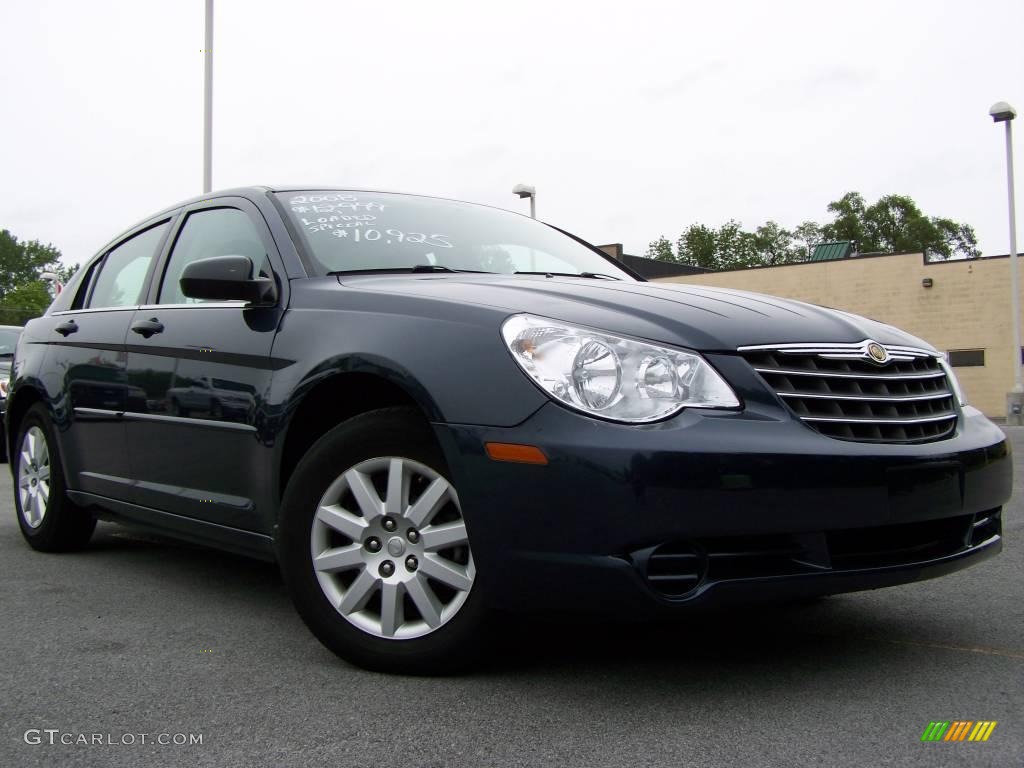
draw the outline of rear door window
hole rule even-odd
[[[99,274],[95,276],[88,304],[90,308],[122,307],[138,305],[145,290],[147,274],[170,224],[165,221],[124,241],[108,252],[99,266]]]

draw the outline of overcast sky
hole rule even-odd
[[[519,181],[538,187],[538,216],[596,243],[624,242],[627,252],[641,254],[662,233],[673,239],[692,221],[716,225],[732,217],[752,228],[769,218],[791,227],[808,218],[825,221],[827,202],[856,189],[870,200],[887,193],[909,194],[928,213],[971,223],[985,255],[1008,252],[1003,134],[986,115],[991,103],[1004,99],[1024,109],[1024,3],[1019,0],[958,2],[612,2],[553,0],[358,2],[216,0],[213,188],[250,184],[319,183],[420,192],[527,210],[509,191]],[[80,262],[118,232],[150,213],[201,192],[204,0],[108,2],[1,0],[0,228],[57,245],[68,262]],[[1024,145],[1024,120],[1018,120],[1018,145]]]

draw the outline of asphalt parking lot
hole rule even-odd
[[[744,610],[665,628],[534,623],[512,629],[495,646],[487,667],[471,676],[443,679],[389,677],[352,668],[323,649],[294,614],[274,566],[158,539],[102,523],[89,551],[72,555],[41,555],[28,549],[16,528],[7,466],[0,473],[0,724],[0,765],[5,766],[534,766],[862,766],[1019,765],[1024,751],[1024,520],[1021,489],[1024,428],[1009,429],[1015,448],[1016,496],[1004,513],[1005,552],[978,567],[938,580],[767,611]],[[921,743],[920,737],[929,720],[998,720],[987,743]],[[163,735],[201,735],[202,744],[178,746],[152,743]],[[61,745],[81,735],[101,734],[103,743]]]

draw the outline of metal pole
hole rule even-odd
[[[212,110],[213,64],[213,20],[214,0],[205,0],[205,36],[204,59],[204,126],[203,149],[203,193],[210,193],[212,186]]]
[[[534,220],[536,217],[535,204],[535,200],[536,192],[530,195],[530,215]],[[530,271],[536,271],[535,251],[532,247],[530,250]]]
[[[1005,120],[1005,127],[1009,220],[1011,284],[1012,297],[1011,306],[1012,312],[1014,375],[1014,392],[1024,392],[1024,382],[1022,378],[1021,338],[1020,315],[1020,296],[1016,231],[1014,180],[1012,140],[1012,120]]]

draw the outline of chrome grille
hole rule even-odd
[[[863,442],[908,443],[938,440],[948,436],[955,429],[957,414],[953,391],[944,369],[933,352],[909,347],[885,346],[866,341],[858,344],[793,344],[739,348],[740,352],[767,384],[801,420],[816,431],[833,438]],[[884,363],[874,362],[868,346],[877,354],[880,346],[884,351]]]

